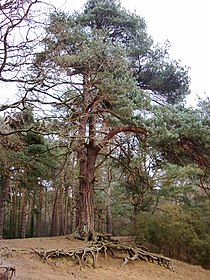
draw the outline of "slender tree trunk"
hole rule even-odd
[[[19,228],[18,221],[18,176],[17,174],[17,179],[15,183],[15,187],[12,196],[12,210],[11,217],[10,234],[10,238],[16,238],[18,235],[18,226]]]
[[[76,230],[76,204],[75,187],[75,158],[72,158],[71,165],[71,232],[75,232]]]
[[[26,236],[26,221],[27,215],[26,211],[27,201],[27,191],[28,191],[25,187],[22,192],[21,209],[21,238],[25,238]]]
[[[58,189],[59,188],[55,189],[55,194],[53,203],[52,216],[51,225],[50,236],[57,236],[58,234]]]
[[[67,188],[65,188],[64,201],[64,214],[63,221],[64,235],[68,234],[68,224],[69,204],[69,181],[68,184]]]
[[[30,202],[29,200],[30,205],[31,204],[31,208],[29,204],[29,208],[30,210],[29,209],[30,216],[29,214],[30,228],[30,237],[34,237],[34,233],[35,219],[35,212],[34,212],[36,201],[36,193],[34,190],[33,195],[34,196],[30,199],[32,200],[31,203]]]
[[[64,179],[65,172],[64,167],[61,173],[61,177],[59,191],[59,205],[58,209],[59,213],[59,235],[64,235],[64,218],[65,220],[64,212],[65,214],[64,209],[64,193],[65,185],[64,187],[65,181],[65,177]]]
[[[17,218],[17,230],[16,237],[21,238],[21,209],[22,193],[21,188],[20,188],[17,193],[17,200],[18,204],[17,205],[18,209]]]
[[[107,233],[112,234],[112,224],[111,207],[111,171],[109,167],[107,169],[107,180],[108,182],[106,190],[106,222],[107,228],[106,226]]]
[[[139,213],[138,209],[139,203],[135,203],[133,204],[134,208],[133,223],[134,228],[134,232],[137,232],[138,218],[138,213]]]
[[[43,180],[40,180],[39,184],[38,185],[38,206],[37,221],[36,230],[36,234],[39,238],[40,235],[41,237],[43,233],[42,230],[42,216],[43,200],[43,183],[42,185]]]
[[[0,239],[4,238],[3,237],[3,225],[5,209],[6,201],[9,191],[10,178],[9,173],[8,171],[5,171],[2,175],[1,189],[0,200]]]
[[[47,221],[47,217],[48,201],[48,190],[47,185],[44,190],[44,236],[47,236],[49,231],[48,228],[48,222],[50,221]]]

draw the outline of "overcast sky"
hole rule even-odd
[[[171,44],[170,54],[172,58],[180,59],[182,64],[191,67],[189,72],[191,79],[191,95],[188,99],[188,103],[195,104],[196,96],[210,96],[209,67],[210,69],[210,49],[209,30],[210,26],[209,5],[209,0],[156,0],[121,0],[122,6],[131,11],[135,11],[139,15],[144,18],[147,24],[148,33],[152,36],[155,42],[163,43],[167,40],[169,40]],[[86,2],[86,0],[47,0],[57,7],[69,12],[80,9]]]
[[[145,19],[147,26],[148,34],[152,36],[155,43],[163,43],[168,39],[171,45],[170,52],[172,58],[180,59],[183,65],[190,67],[189,74],[191,78],[191,90],[192,94],[187,98],[188,104],[196,105],[196,96],[204,97],[205,96],[210,96],[209,67],[210,69],[210,47],[209,30],[210,26],[209,5],[210,0],[126,0],[121,0],[122,6],[131,11],[135,11],[139,15]],[[75,10],[81,9],[87,1],[85,0],[47,0],[44,2],[51,3],[58,8],[59,8],[71,13]],[[6,88],[10,85],[4,85],[5,93],[7,92]],[[12,99],[12,95],[6,94],[5,98],[10,96]]]

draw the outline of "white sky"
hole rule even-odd
[[[172,58],[180,59],[183,65],[189,66],[190,68],[189,74],[191,78],[191,91],[192,93],[188,99],[189,104],[195,104],[196,96],[210,96],[209,70],[210,64],[210,48],[209,31],[210,25],[209,4],[209,0],[137,0],[121,0],[122,6],[131,11],[136,11],[137,14],[146,19],[148,34],[152,36],[155,42],[163,43],[167,40],[169,40],[171,44],[170,54]],[[47,0],[57,7],[64,9],[67,12],[78,10],[86,3],[86,0]]]
[[[121,0],[122,6],[131,11],[136,11],[137,14],[146,19],[148,34],[152,36],[155,43],[163,43],[167,40],[169,40],[171,44],[170,53],[172,58],[180,59],[182,64],[190,67],[189,74],[191,78],[191,90],[192,94],[187,98],[188,104],[195,105],[196,96],[210,96],[209,67],[210,69],[210,46],[209,33],[210,23],[209,6],[210,0],[125,0]],[[55,6],[71,13],[75,10],[79,10],[88,1],[84,0],[46,0],[47,3],[51,3]],[[5,92],[8,92],[7,85],[4,85]]]

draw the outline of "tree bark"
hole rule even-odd
[[[71,232],[75,232],[76,230],[76,204],[75,187],[75,158],[73,157],[71,161]]]
[[[48,236],[49,232],[48,226],[50,218],[49,220],[49,218],[47,214],[49,213],[47,213],[48,205],[48,188],[49,187],[45,186],[44,191],[44,230],[43,232],[44,236]]]
[[[112,234],[112,224],[111,207],[111,171],[109,167],[107,169],[107,178],[108,182],[106,190],[106,221],[107,229],[106,227],[107,233]]]
[[[79,172],[80,176],[79,181],[79,193],[80,197],[79,202],[79,234],[82,236],[88,236],[91,240],[91,237],[94,233],[94,190],[95,170],[95,166],[97,155],[97,150],[93,149],[89,146],[85,149],[83,146],[78,153],[79,163]]]
[[[1,191],[0,200],[0,239],[4,238],[3,237],[3,225],[5,209],[6,201],[9,191],[10,178],[9,173],[8,171],[4,171],[2,175]]]
[[[57,202],[58,198],[58,188],[55,188],[54,193],[53,205],[52,214],[51,227],[50,232],[50,236],[57,236],[58,234],[58,200]]]
[[[15,185],[12,196],[12,204],[11,215],[10,232],[10,238],[16,238],[18,235],[19,222],[18,213],[18,175],[17,173],[17,178],[15,182]]]
[[[27,212],[26,214],[27,198],[27,191],[28,191],[25,187],[22,191],[21,208],[21,238],[26,238],[26,220]]]
[[[31,199],[30,201],[29,199],[29,213],[30,229],[30,237],[34,237],[35,229],[34,231],[35,227],[35,213],[34,211],[36,203],[36,195],[37,195],[35,190],[34,189],[33,196]],[[31,207],[30,205],[31,203]]]
[[[95,141],[95,130],[96,124],[94,116],[90,114],[92,109],[90,105],[90,91],[91,87],[90,80],[88,73],[84,73],[83,82],[83,96],[82,109],[83,111],[80,119],[79,134],[80,138],[78,142],[77,154],[79,167],[79,224],[77,230],[80,235],[85,237],[93,235],[94,229],[94,186],[95,166],[97,155],[96,151],[94,147]]]
[[[65,234],[64,225],[65,217],[64,202],[64,198],[65,182],[65,172],[64,168],[65,168],[64,166],[62,172],[61,170],[60,179],[59,196],[58,201],[59,203],[58,208],[59,214],[58,212],[59,218],[59,235],[63,235]]]
[[[36,234],[38,237],[43,235],[42,228],[42,217],[43,201],[43,180],[41,179],[38,185],[38,206],[37,221],[36,230]]]
[[[96,162],[98,154],[116,134],[123,132],[132,132],[147,135],[147,132],[143,129],[135,127],[122,125],[109,131],[99,145],[96,141],[97,137],[97,122],[96,118],[97,114],[97,110],[100,102],[95,102],[97,96],[92,96],[92,90],[91,79],[87,69],[87,74],[84,70],[83,81],[83,89],[82,110],[80,117],[79,131],[79,138],[78,142],[77,153],[79,168],[79,224],[77,229],[78,233],[82,236],[88,237],[90,240],[94,235],[94,188],[95,174]],[[103,101],[103,98],[100,100]]]
[[[89,138],[89,144],[85,144],[81,145],[78,150],[79,172],[79,219],[78,232],[81,236],[85,236],[89,239],[94,236],[94,189],[95,173],[95,169],[97,157],[101,149],[106,145],[109,140],[117,134],[121,132],[133,132],[145,134],[145,130],[137,128],[124,126],[123,127],[115,129],[109,132],[100,146],[95,146],[95,138],[92,131],[92,137]],[[109,224],[109,231],[111,231],[111,224]],[[93,129],[93,124],[89,127]]]

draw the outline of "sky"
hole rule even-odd
[[[191,80],[191,94],[187,99],[188,104],[195,106],[196,102],[197,96],[203,97],[206,96],[210,97],[210,86],[209,77],[210,73],[209,69],[210,65],[210,49],[209,30],[210,26],[209,5],[209,0],[136,0],[121,0],[121,6],[132,12],[134,11],[146,20],[147,26],[148,34],[152,36],[155,43],[163,43],[168,39],[171,45],[170,52],[171,58],[180,59],[182,65],[186,65],[190,68],[189,73]],[[81,9],[87,1],[85,0],[47,0],[55,6],[69,12]]]
[[[189,67],[189,75],[191,79],[191,83],[190,87],[191,91],[191,95],[187,99],[187,104],[194,106],[196,105],[197,96],[203,97],[206,96],[210,97],[210,84],[209,80],[210,70],[210,49],[209,30],[210,26],[209,5],[209,0],[126,0],[121,0],[121,6],[137,14],[144,18],[147,24],[147,33],[153,37],[155,43],[163,44],[168,40],[171,45],[170,52],[171,58],[177,59],[181,59],[181,64]],[[59,8],[67,12],[72,12],[75,10],[80,10],[87,1],[85,0],[45,0],[46,3],[50,3]],[[4,86],[6,92],[11,90],[11,89],[6,90],[5,85]],[[11,100],[12,96],[10,95],[11,98],[5,98]],[[12,90],[14,93],[16,90]]]

